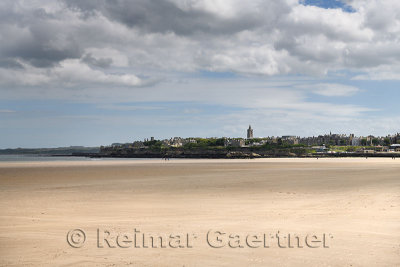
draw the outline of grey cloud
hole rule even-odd
[[[278,50],[284,50],[288,51],[292,55],[302,61],[306,61],[311,60],[315,62],[334,62],[340,55],[340,51],[339,53],[333,49],[326,49],[326,47],[320,48],[313,47],[306,43],[301,42],[292,36],[285,36],[277,41],[274,45],[274,48]]]
[[[81,52],[77,46],[73,46],[66,49],[49,48],[44,45],[40,41],[34,40],[32,43],[21,44],[13,48],[7,50],[6,53],[11,56],[25,60],[35,67],[43,68],[52,66],[63,60],[71,58],[80,58]]]
[[[376,67],[381,65],[390,64],[394,64],[400,60],[400,46],[396,46],[395,44],[371,44],[373,45],[355,46],[350,46],[348,50],[346,51],[348,55],[346,58],[346,62],[349,66],[359,68],[372,67]]]
[[[79,58],[82,53],[79,43],[72,34],[59,26],[64,22],[56,19],[54,15],[46,13],[44,9],[40,8],[31,10],[24,10],[20,12],[14,12],[10,10],[7,17],[0,19],[0,27],[2,44],[0,47],[0,56],[4,58],[9,58],[20,59],[27,62],[36,67],[50,67],[65,59],[74,58]]]
[[[115,68],[126,74],[150,76],[157,71],[171,73],[175,71],[188,72],[199,70],[226,71],[244,74],[260,74],[264,75],[291,74],[322,75],[331,70],[350,69],[360,71],[380,66],[396,66],[400,65],[398,33],[399,11],[393,10],[385,18],[375,7],[372,1],[352,1],[356,12],[351,14],[345,12],[300,5],[294,1],[229,1],[218,4],[200,1],[123,0],[51,1],[6,1],[0,2],[0,55],[2,68],[14,68],[31,65],[37,68],[53,69],[64,65],[65,61],[76,60],[98,70],[107,68],[111,74]],[[386,11],[390,5],[385,3]]]
[[[110,67],[113,62],[114,61],[110,58],[101,58],[97,59],[93,57],[91,53],[87,53],[89,54],[85,54],[82,58],[81,61],[92,66],[103,68],[107,68]]]
[[[263,19],[258,16],[252,16],[250,13],[245,16],[230,18],[222,18],[214,14],[202,10],[194,9],[183,10],[173,3],[168,1],[156,0],[135,0],[131,1],[125,0],[94,0],[84,1],[74,0],[65,2],[71,9],[81,11],[85,16],[96,15],[95,10],[101,13],[106,17],[124,24],[130,27],[134,27],[142,30],[146,32],[153,32],[162,33],[173,32],[178,35],[188,36],[196,34],[233,34],[245,30],[253,29],[262,26]]]
[[[0,58],[0,68],[15,69],[22,69],[24,68],[23,65],[16,60],[12,58]]]

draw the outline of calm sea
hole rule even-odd
[[[146,158],[98,158],[76,157],[66,157],[60,156],[54,157],[50,156],[32,155],[0,155],[0,162],[11,162],[18,161],[16,162],[25,161],[78,161],[103,161],[124,160],[130,161],[145,160],[162,160],[153,158],[152,159]]]

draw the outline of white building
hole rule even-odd
[[[360,146],[361,144],[361,139],[358,137],[353,137],[351,141],[351,145],[354,146]]]

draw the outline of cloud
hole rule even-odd
[[[137,86],[144,86],[147,84],[153,83],[155,81],[145,81],[132,74],[107,73],[100,70],[92,69],[92,68],[76,59],[69,59],[61,62],[53,68],[49,69],[38,68],[30,65],[25,64],[23,69],[0,69],[0,85],[5,86],[13,86],[17,87],[26,86],[44,86],[67,87],[65,88],[86,85],[84,86],[103,85],[110,85],[134,87]],[[51,90],[48,94],[51,95]]]
[[[400,45],[397,37],[400,33],[400,7],[398,1],[345,1],[355,10],[351,14],[339,8],[329,9],[313,6],[305,6],[294,0],[280,1],[256,1],[246,2],[234,0],[226,1],[141,0],[127,1],[88,0],[84,1],[37,1],[28,3],[20,1],[2,1],[0,8],[0,57],[4,63],[0,67],[7,68],[18,67],[11,62],[24,63],[36,68],[53,69],[71,60],[78,60],[92,67],[105,69],[121,67],[118,71],[132,76],[141,72],[145,75],[156,75],[160,72],[226,71],[247,75],[274,75],[299,74],[315,76],[327,75],[330,71],[351,70],[368,74],[371,68],[382,66],[393,68],[392,75],[400,65]]]
[[[324,96],[332,97],[341,96],[351,96],[361,91],[357,87],[340,84],[317,84],[313,86],[314,88],[313,93]]]
[[[112,63],[113,62],[111,58],[100,58],[98,59],[94,57],[93,56],[91,53],[87,53],[89,54],[84,55],[82,59],[81,58],[82,62],[95,67],[106,68],[110,67]]]
[[[379,67],[367,69],[369,70],[365,73],[356,75],[357,76],[352,77],[353,80],[372,80],[376,81],[389,80],[397,81],[400,80],[400,66],[393,67],[385,66],[381,66]]]
[[[38,13],[42,14],[46,11],[39,9],[24,11],[13,13],[13,7],[9,7],[11,12],[10,16],[15,16],[15,18],[22,18],[22,16],[27,16],[24,22],[20,21],[13,22],[3,21],[0,25],[1,36],[0,38],[2,45],[0,49],[0,54],[9,58],[16,58],[27,62],[36,67],[50,67],[65,59],[78,58],[81,56],[82,52],[79,42],[76,37],[70,29],[62,25],[63,19],[55,19],[52,16],[36,15]],[[67,19],[64,15],[64,19]]]
[[[185,108],[183,111],[184,114],[198,114],[202,112],[202,110],[201,109],[193,108]]]
[[[22,64],[18,62],[18,60],[10,58],[3,58],[1,59],[0,60],[0,68],[13,69],[22,69],[23,67],[23,65]]]
[[[125,103],[116,103],[114,104],[107,104],[99,105],[98,108],[103,109],[109,110],[126,111],[144,111],[161,110],[166,108],[159,106],[141,105]]]
[[[221,17],[219,13],[215,13],[205,9],[208,5],[202,5],[195,1],[177,1],[173,2],[169,1],[145,0],[123,1],[90,1],[66,1],[65,3],[74,10],[78,10],[87,16],[97,16],[96,11],[108,18],[119,22],[129,27],[140,29],[145,32],[162,33],[172,32],[178,35],[188,36],[198,34],[232,34],[243,30],[247,30],[258,26],[261,22],[261,17],[238,15],[240,16]]]
[[[74,85],[77,83],[86,83],[93,84],[91,83],[109,84],[113,84],[123,86],[139,86],[144,84],[141,79],[134,75],[128,74],[113,74],[105,73],[101,71],[92,69],[86,65],[82,64],[76,60],[66,60],[61,63],[59,67],[55,68],[53,73],[57,80],[64,81],[65,84],[69,84]]]
[[[17,111],[6,109],[0,109],[0,113],[14,113]]]
[[[330,7],[303,5],[297,0],[268,1],[214,0],[71,0],[67,1],[39,0],[34,1],[4,0],[0,2],[0,99],[5,103],[1,112],[2,143],[20,145],[20,139],[32,144],[32,136],[39,136],[38,145],[54,140],[61,144],[86,142],[94,144],[94,135],[98,144],[121,140],[130,140],[133,132],[137,138],[144,138],[155,132],[162,132],[163,136],[244,136],[244,128],[251,122],[257,136],[290,134],[311,135],[325,132],[331,128],[333,132],[379,134],[398,131],[399,119],[393,98],[388,100],[375,99],[375,88],[380,88],[382,97],[387,91],[376,82],[371,85],[359,80],[400,80],[400,0],[343,0],[344,5]],[[24,104],[24,110],[30,110],[29,105],[45,105],[48,110],[42,113],[20,112],[18,105]],[[69,134],[59,135],[60,129]]]

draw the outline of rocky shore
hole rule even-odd
[[[197,150],[187,150],[179,149],[164,151],[154,151],[146,149],[134,149],[130,150],[115,151],[104,153],[105,152],[93,153],[74,153],[70,156],[82,156],[96,158],[195,158],[202,159],[200,158],[215,159],[235,159],[258,158],[292,158],[296,157],[303,158],[311,157],[316,158],[354,157],[400,157],[400,153],[372,153],[368,154],[364,153],[306,153],[302,150],[298,150],[294,149],[290,150],[258,150],[244,149],[231,151],[226,149],[204,150],[199,149]]]

